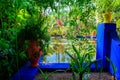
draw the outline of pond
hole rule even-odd
[[[59,39],[61,38],[57,39],[52,39],[49,46],[48,54],[44,56],[43,61],[43,63],[70,63],[71,59],[68,55],[68,54],[65,53],[65,51],[67,51],[74,56],[75,56],[74,50],[72,48],[72,44],[74,43],[75,47],[80,50],[80,53],[83,54],[88,53],[88,51],[91,55],[91,60],[95,60],[96,56],[95,58],[96,54],[96,43],[94,42],[95,43],[91,42],[94,40],[88,39],[81,39],[77,41],[74,41],[73,43],[73,41],[65,39]]]
[[[70,58],[67,54],[63,53],[54,53],[50,55],[46,55],[44,58],[43,62],[46,63],[69,63],[70,62]]]

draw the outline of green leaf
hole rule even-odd
[[[44,72],[39,68],[38,68],[40,71],[44,79],[44,80],[48,80],[48,79],[53,73],[58,72],[56,70],[50,73],[46,72]]]
[[[72,71],[73,80],[77,80],[76,77],[76,75],[74,71]]]
[[[111,63],[114,74],[113,74],[115,77],[117,69],[113,62],[112,63],[112,59],[111,61],[108,57],[105,56],[105,57],[107,60],[108,61]]]
[[[70,57],[71,58],[74,60],[75,59],[69,52],[65,51],[65,53],[67,53]]]
[[[44,76],[44,75],[43,71],[39,68],[38,68],[42,75]]]
[[[81,64],[82,60],[80,56],[80,53],[79,52],[74,45],[72,45],[73,51],[74,49],[75,54],[77,54],[78,62],[80,62]]]

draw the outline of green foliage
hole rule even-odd
[[[87,1],[89,0],[83,0],[85,1],[80,0],[76,1],[74,5],[71,9],[69,15],[70,16],[74,16],[72,17],[76,20],[79,15],[79,20],[82,21],[87,27],[87,24],[90,24],[91,18],[91,14],[93,18],[94,17],[95,17],[93,13],[94,11],[95,13],[95,6],[93,1],[91,0]],[[93,22],[94,22],[94,21],[93,20]]]
[[[2,38],[1,37],[0,43],[1,47],[0,45],[0,79],[3,80],[7,80],[17,71],[18,71],[19,68],[26,63],[27,59],[27,58],[24,52],[17,52],[19,51],[15,49],[13,44]],[[19,62],[20,59],[21,62]]]
[[[50,37],[48,33],[48,27],[52,25],[48,25],[50,20],[47,19],[47,17],[52,14],[56,17],[56,13],[57,14],[57,18],[61,18],[60,17],[64,18],[63,16],[67,15],[67,19],[63,20],[67,25],[68,23],[67,28],[68,28],[67,33],[68,33],[67,38],[69,37],[69,39],[75,40],[76,35],[85,35],[85,33],[91,34],[90,33],[90,32],[96,29],[95,14],[96,9],[99,13],[113,10],[115,16],[114,20],[120,19],[119,18],[119,10],[120,0],[0,0],[0,11],[1,9],[0,16],[0,78],[3,77],[3,78],[7,77],[7,78],[11,77],[14,72],[18,70],[20,66],[26,62],[27,60],[25,53],[23,50],[23,46],[27,46],[27,43],[25,43],[25,40],[36,39],[40,39],[39,44],[41,46],[44,53],[48,53],[46,51]],[[87,46],[80,43],[77,43],[84,46],[82,47],[78,47],[72,46],[75,53],[76,53],[77,59],[75,59],[76,57],[70,54],[71,58],[73,59],[72,64],[71,62],[73,71],[74,73],[74,70],[81,74],[85,72],[85,66],[88,70],[92,62],[89,60],[92,58],[90,53],[94,53],[94,49],[93,46]],[[116,69],[112,63],[111,63],[114,71],[114,73],[116,73]],[[78,71],[77,69],[76,71],[75,67],[79,67]],[[67,6],[68,10],[65,11],[65,10]],[[118,20],[117,23],[118,25],[120,21]],[[48,11],[48,8],[52,10]],[[88,29],[88,28],[92,30],[90,31]],[[109,59],[108,60],[108,61],[112,62]],[[95,3],[97,3],[96,7]],[[6,79],[2,79],[0,80],[4,80]],[[19,63],[22,62],[23,60],[23,63]],[[47,13],[48,16],[46,16]],[[51,20],[52,21],[53,17]],[[75,64],[78,63],[77,65]],[[77,66],[72,66],[75,65]]]
[[[48,27],[43,25],[45,24],[45,19],[48,19],[46,18],[40,14],[38,19],[36,19],[32,18],[27,21],[25,27],[22,27],[24,28],[20,30],[20,33],[19,31],[17,38],[18,36],[17,41],[18,39],[18,43],[19,49],[20,47],[22,50],[23,47],[22,45],[24,45],[26,39],[27,40],[38,40],[39,41],[39,45],[41,46],[42,51],[46,53],[45,51],[47,46],[50,39],[50,34],[48,32]],[[22,46],[21,48],[20,45],[21,46]]]
[[[1,44],[0,50],[3,50],[8,49],[9,45],[7,41],[3,38],[1,38],[0,41],[0,46]]]
[[[71,64],[71,68],[73,72],[73,74],[74,76],[76,71],[79,75],[79,80],[82,80],[83,76],[83,75],[85,72],[89,72],[90,70],[91,65],[96,63],[100,60],[96,60],[92,61],[91,58],[91,54],[89,52],[83,53],[79,50],[78,49],[78,48],[73,45],[72,46],[72,47],[75,53],[74,54],[76,55],[71,55],[70,53],[66,51],[66,52],[70,57],[72,59]],[[75,76],[72,77],[75,79]]]
[[[1,10],[0,17],[0,80],[9,80],[12,75],[17,71],[18,71],[19,68],[26,63],[27,59],[26,55],[24,54],[20,54],[23,53],[18,51],[16,47],[17,47],[16,42],[16,37],[17,33],[19,30],[17,29],[18,25],[16,18],[17,17],[17,13],[19,10],[16,5],[17,3],[14,2],[15,0],[14,1],[6,0],[8,1],[2,0],[0,2],[1,7],[0,5],[0,9]],[[20,63],[22,62],[19,62],[19,60],[24,62]],[[19,0],[16,0],[17,1]]]
[[[0,7],[1,12],[0,15],[0,27],[5,29],[6,28],[11,27],[15,27],[16,25],[16,18],[17,14],[16,14],[19,9],[16,9],[16,6],[14,5],[14,1],[10,1],[10,0],[7,1],[1,0],[0,3],[1,6]]]
[[[120,11],[120,8],[117,6],[120,6],[120,1],[119,0],[115,0],[115,2],[113,10],[115,13]]]
[[[48,78],[54,74],[54,73],[58,71],[48,72],[44,72],[39,68],[38,68],[43,78],[43,80],[48,80]]]
[[[1,32],[0,47],[0,80],[9,80],[12,75],[17,71],[18,71],[20,67],[26,63],[28,61],[26,56],[25,53],[26,52],[19,52],[16,47],[17,47],[16,42],[17,29],[15,28],[9,28],[5,30],[2,30]],[[20,60],[21,62],[18,61]]]
[[[115,78],[117,69],[112,60],[111,60],[107,57],[105,57],[107,61],[109,61],[112,67],[113,71],[114,80],[117,80]]]
[[[106,0],[108,1],[104,0],[95,0],[96,8],[97,14],[96,14],[98,17],[98,21],[102,22],[100,21],[102,18],[103,13],[112,13],[112,22],[116,22],[118,24],[116,25],[119,25],[119,21],[118,23],[120,15],[119,14],[120,10],[118,6],[120,6],[120,0]],[[117,28],[118,27],[120,26],[117,26]]]
[[[0,80],[9,80],[12,75],[17,71],[18,71],[20,67],[26,63],[28,61],[26,55],[24,51],[21,51],[21,48],[18,47],[18,43],[21,44],[22,42],[22,40],[21,39],[21,43],[19,43],[17,39],[18,39],[17,37],[18,31],[19,33],[22,28],[26,28],[23,26],[27,25],[24,23],[29,20],[28,19],[32,16],[32,18],[33,18],[37,17],[40,11],[38,6],[36,5],[34,0],[30,1],[32,0],[0,0],[0,6],[1,4],[0,9],[1,10],[0,17]],[[47,36],[41,37],[44,38],[47,42],[49,38],[45,39],[47,37],[49,37],[49,35],[45,35]],[[44,27],[41,33],[45,32],[46,31],[47,31],[46,27]],[[38,26],[44,25],[42,24],[38,24],[40,25]],[[37,24],[39,23],[36,23],[34,20],[35,24]],[[41,16],[40,14],[39,17]],[[26,47],[26,44],[25,45]]]
[[[96,5],[98,9],[98,12],[102,13],[111,12],[112,12],[113,8],[114,10],[114,5],[116,0],[106,0],[108,1],[104,0],[96,0]]]

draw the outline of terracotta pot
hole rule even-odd
[[[27,49],[26,50],[27,55],[29,58],[31,65],[30,63],[30,67],[35,67],[39,66],[38,61],[39,63],[39,59],[42,54],[42,52],[39,45],[38,46],[37,40],[30,40],[29,43],[29,45]]]
[[[103,13],[104,23],[110,23],[112,20],[112,14],[110,13],[105,13],[104,15]]]

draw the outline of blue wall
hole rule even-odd
[[[96,57],[97,59],[101,58],[102,60],[104,70],[108,71],[112,74],[113,74],[113,70],[111,66],[111,64],[109,64],[109,63],[105,58],[105,56],[109,57],[117,68],[117,72],[116,77],[119,78],[120,78],[120,59],[119,61],[120,57],[120,39],[118,37],[116,30],[116,24],[112,23],[100,23],[102,24],[98,24],[97,31],[97,53]]]
[[[110,58],[113,62],[117,69],[116,77],[119,78],[119,80],[120,80],[120,39],[118,38],[117,33],[116,31],[115,31],[111,33],[111,52],[110,50],[111,54],[110,52]],[[109,68],[111,69],[109,70],[111,74],[112,73],[113,75],[113,71],[111,65]]]

